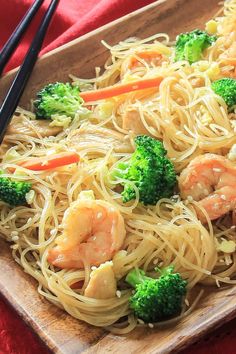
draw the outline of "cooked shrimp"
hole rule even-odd
[[[49,251],[48,258],[48,262],[60,268],[83,268],[85,263],[92,265],[98,266],[106,261],[111,260],[116,251],[121,248],[126,234],[123,218],[118,210],[114,206],[107,202],[102,200],[80,199],[72,203],[65,213],[61,225],[63,230],[62,234],[56,238],[56,246]]]
[[[84,295],[88,297],[99,299],[107,299],[112,298],[116,296],[117,284],[115,277],[115,275],[113,269],[113,263],[110,261],[100,265],[97,269],[93,270],[90,275],[90,279],[88,284],[85,290]]]
[[[236,165],[235,165],[225,157],[213,154],[204,154],[206,155],[199,156],[192,160],[188,166],[182,172],[179,178],[179,186],[181,197],[186,198],[190,195],[194,200],[199,201],[200,205],[206,210],[211,220],[216,219],[228,212],[235,209],[236,205]],[[204,221],[205,218],[199,214],[200,220]]]

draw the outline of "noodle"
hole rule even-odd
[[[225,1],[224,16],[216,18],[220,35],[215,44],[206,50],[202,60],[191,65],[184,61],[174,62],[172,44],[167,34],[162,33],[143,39],[131,38],[112,47],[103,42],[112,55],[105,64],[105,71],[100,75],[98,68],[96,78],[87,80],[71,76],[74,85],[79,84],[82,89],[107,87],[120,82],[163,76],[159,91],[155,89],[137,91],[102,101],[91,102],[92,112],[89,120],[74,120],[71,125],[54,136],[43,136],[33,125],[35,117],[33,113],[19,108],[15,114],[32,127],[33,136],[21,131],[6,136],[1,148],[3,177],[12,177],[7,168],[16,168],[14,175],[15,180],[32,182],[33,188],[32,199],[27,206],[11,207],[1,201],[0,232],[6,240],[12,242],[13,258],[39,283],[38,292],[52,303],[62,308],[74,317],[96,326],[104,327],[113,333],[125,334],[144,323],[133,316],[129,307],[130,289],[124,286],[122,279],[131,269],[139,267],[154,274],[154,268],[171,264],[188,282],[188,292],[197,285],[236,284],[236,254],[225,254],[216,248],[218,240],[235,240],[235,231],[231,226],[231,218],[229,214],[213,222],[199,202],[189,199],[181,200],[178,195],[168,199],[162,199],[154,206],[145,207],[139,203],[139,193],[135,184],[136,199],[125,204],[116,188],[123,180],[112,181],[108,172],[121,161],[127,161],[134,149],[134,138],[138,133],[135,128],[162,141],[178,173],[182,171],[194,157],[209,152],[226,156],[236,141],[236,114],[227,112],[226,102],[211,90],[211,80],[232,74],[232,66],[223,58],[229,47],[226,27],[236,23],[236,0]],[[107,299],[96,299],[84,295],[93,268],[89,262],[84,261],[84,269],[57,269],[48,262],[48,253],[55,244],[56,237],[61,234],[61,224],[65,212],[84,190],[92,190],[96,198],[108,202],[120,212],[125,221],[126,235],[123,246],[113,257],[113,270],[120,289],[115,297]],[[31,171],[16,164],[32,156],[41,157],[55,153],[75,150],[79,153],[81,160],[78,168],[75,164],[57,168],[51,172],[45,171]],[[167,58],[159,65],[151,64],[137,55],[144,51],[156,51]],[[192,303],[176,318],[154,325],[158,327],[175,322],[192,312],[202,294],[202,290]],[[141,63],[132,69],[129,65],[131,56]],[[199,209],[206,219],[206,225],[200,222],[197,216]],[[79,289],[73,288],[73,283],[82,283]],[[135,115],[135,119],[128,120],[130,112]],[[135,120],[138,126],[131,126]]]

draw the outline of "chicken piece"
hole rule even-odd
[[[85,290],[84,295],[84,296],[97,299],[107,299],[112,298],[116,296],[117,286],[117,285],[113,269],[113,263],[110,261],[102,264],[96,269],[92,271],[90,275],[90,279],[88,285]]]
[[[127,110],[125,114],[123,116],[123,126],[122,124],[123,129],[130,131],[132,131],[135,135],[142,134],[149,134],[148,130],[146,129],[141,120],[141,119],[140,115],[138,111],[133,109],[134,110]]]
[[[70,138],[70,143],[77,146],[80,145],[82,146],[84,142],[85,143],[91,142],[91,145],[93,145],[101,143],[102,147],[106,146],[113,147],[115,152],[128,152],[128,153],[133,151],[132,147],[129,141],[124,139],[126,137],[123,134],[107,128],[101,127],[89,123],[84,125],[79,129],[74,131]]]
[[[53,127],[49,126],[50,121],[46,120],[31,120],[25,117],[21,116],[14,116],[10,124],[7,129],[7,135],[21,134],[26,135],[33,137],[38,137],[39,135],[43,137],[54,136],[61,132],[62,131],[62,127]]]

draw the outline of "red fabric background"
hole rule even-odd
[[[60,4],[49,29],[44,45],[42,53],[46,52],[113,20],[150,3],[155,0],[61,0]],[[0,354],[47,354],[48,351],[12,309],[0,298]],[[207,338],[200,343],[187,349],[184,354],[190,353],[195,354],[231,354],[236,353],[236,330],[234,330],[236,321],[232,321],[229,325],[225,326],[215,333],[214,337],[210,339]],[[0,0],[0,49],[12,32],[33,0]],[[19,65],[35,32],[37,26],[49,0],[46,0],[39,13],[31,25],[20,46],[12,58],[6,69],[7,70],[11,69]]]

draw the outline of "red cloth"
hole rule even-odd
[[[86,33],[128,13],[153,2],[155,0],[67,0],[61,0],[51,24],[44,43],[44,48],[42,54]],[[34,0],[0,0],[0,49],[9,37],[20,20]],[[36,29],[44,12],[50,0],[46,0],[26,34],[21,44],[13,56],[7,70],[12,69],[20,64],[29,44],[33,37]]]
[[[59,6],[49,29],[44,45],[43,53],[57,47],[94,29],[154,1],[153,0],[61,0]],[[11,308],[0,297],[0,354],[48,354],[48,350],[39,341]],[[0,0],[0,48],[2,47],[26,11],[33,0]],[[225,327],[219,332],[218,339],[215,338],[206,344],[204,341],[197,346],[190,348],[183,353],[202,354],[232,354],[236,352],[236,330],[231,329],[235,327],[236,320],[226,328]],[[23,40],[7,67],[7,70],[14,68],[20,64],[44,11],[50,0],[47,0],[40,10]],[[223,338],[220,334],[227,330],[228,336]]]

